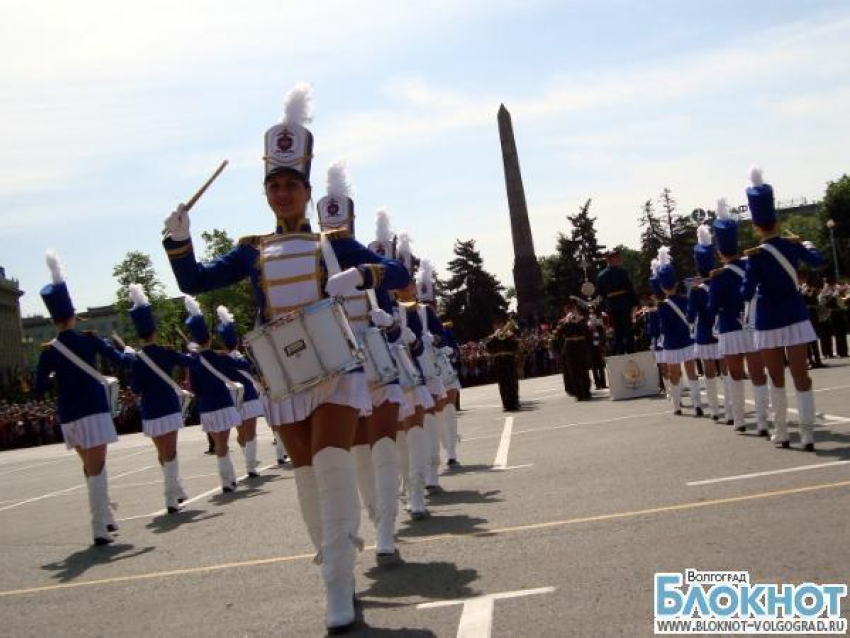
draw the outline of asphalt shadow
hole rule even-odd
[[[469,598],[480,594],[471,586],[479,577],[478,571],[472,568],[460,569],[456,563],[437,561],[419,563],[406,561],[402,557],[402,563],[389,569],[375,566],[365,572],[365,576],[372,581],[367,589],[358,591],[358,596],[362,597],[360,602],[364,608],[374,607],[409,606],[409,601],[394,603],[392,599],[404,599],[412,597],[419,597],[428,600],[437,600]],[[368,598],[386,599],[374,601]]]
[[[487,519],[460,514],[452,515],[435,513],[433,510],[429,518],[416,521],[408,520],[404,526],[397,533],[398,538],[412,538],[445,534],[455,534],[460,535],[485,532],[489,531],[479,526],[488,523]]]
[[[206,521],[223,516],[221,512],[211,514],[207,514],[205,510],[190,510],[184,509],[174,513],[168,513],[160,515],[154,518],[146,525],[146,529],[150,530],[156,534],[168,533],[184,525]]]
[[[467,504],[476,504],[499,503],[505,499],[495,497],[502,492],[499,490],[483,491],[477,490],[453,490],[451,491],[444,491],[438,494],[432,494],[428,496],[428,503],[435,506],[444,505]]]
[[[490,471],[494,468],[492,465],[477,464],[475,465],[460,465],[452,466],[452,469],[445,469],[441,472],[441,476],[445,477],[454,475]]]
[[[152,546],[136,549],[134,545],[118,543],[102,546],[92,546],[77,551],[60,561],[44,565],[40,568],[54,573],[51,577],[63,583],[72,581],[84,574],[92,567],[134,558],[148,553],[154,550]]]
[[[392,637],[407,638],[433,638],[437,635],[427,629],[417,629],[406,627],[389,629],[371,626],[366,622],[363,612],[365,606],[374,608],[379,606],[390,607],[397,607],[400,605],[384,605],[368,603],[363,603],[359,601],[355,608],[356,618],[354,627],[345,633],[345,636],[372,638],[388,638]]]

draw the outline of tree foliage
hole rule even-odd
[[[239,333],[244,334],[253,327],[255,319],[255,306],[250,281],[246,279],[228,287],[199,294],[197,297],[211,331],[218,321],[216,310],[219,305],[225,305],[233,315]],[[205,244],[204,261],[211,261],[224,255],[235,247],[235,242],[223,229],[214,229],[209,232],[202,232],[201,236]]]
[[[481,339],[492,331],[492,320],[495,315],[507,308],[507,303],[502,295],[503,287],[495,276],[486,271],[483,266],[483,261],[475,246],[475,239],[465,241],[457,240],[454,247],[455,258],[448,263],[449,278],[445,283],[445,306],[447,314],[452,318],[457,339],[462,342]]]

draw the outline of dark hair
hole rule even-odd
[[[311,185],[308,178],[302,173],[296,169],[289,167],[276,167],[265,176],[264,181],[264,186],[266,186],[271,179],[279,175],[288,175],[298,179],[304,184],[306,188],[310,189]]]

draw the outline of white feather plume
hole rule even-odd
[[[726,198],[720,198],[717,202],[717,209],[716,213],[717,219],[722,220],[730,219],[731,218]]]
[[[413,264],[412,262],[411,239],[409,235],[406,231],[402,231],[398,235],[397,252],[399,260],[406,266],[408,270],[411,270]]]
[[[657,274],[657,271],[660,266],[658,258],[653,258],[651,261],[650,266],[651,274],[654,278]]]
[[[763,185],[763,172],[761,166],[755,165],[750,167],[749,171],[749,175],[751,183],[755,186],[759,186]]]
[[[203,314],[199,304],[197,300],[193,296],[189,295],[184,295],[184,301],[187,312],[192,316],[202,316]]]
[[[697,229],[697,237],[698,243],[702,246],[710,246],[712,243],[712,237],[711,232],[709,226],[705,224],[701,224]]]
[[[130,301],[133,303],[133,309],[145,306],[150,305],[149,300],[141,284],[135,283],[131,283],[128,287],[128,293]]]
[[[417,280],[420,284],[425,283],[430,286],[433,278],[433,265],[429,259],[421,259],[419,271],[417,275]]]
[[[220,323],[226,325],[233,323],[234,319],[233,315],[229,311],[224,305],[219,305],[216,310]]]
[[[392,241],[392,233],[389,214],[385,208],[380,208],[376,213],[376,241],[386,244],[390,244]]]
[[[60,284],[65,281],[64,270],[57,253],[53,248],[46,251],[46,262],[51,274],[53,284]]]
[[[327,195],[338,198],[352,198],[352,186],[347,169],[345,160],[337,160],[330,165],[327,172]]]
[[[671,262],[670,251],[670,247],[663,246],[658,249],[658,259],[659,267],[663,267],[669,265]]]
[[[286,124],[302,126],[312,121],[312,87],[306,83],[300,83],[290,90],[285,99],[284,112],[282,123]]]

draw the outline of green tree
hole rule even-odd
[[[129,285],[133,283],[140,284],[148,297],[155,312],[164,308],[166,299],[164,293],[164,288],[153,266],[151,257],[145,253],[138,251],[129,251],[122,261],[113,268],[113,276],[118,284],[115,299],[115,306],[119,316],[120,327],[119,332],[126,337],[134,334],[133,326],[128,314],[131,306],[128,294]]]
[[[579,249],[578,245],[572,238],[558,232],[555,254],[539,260],[541,266],[544,315],[549,322],[553,322],[560,318],[564,305],[571,295],[579,295],[581,285],[584,280],[584,275],[576,255]]]
[[[825,195],[822,204],[823,214],[822,218],[823,228],[831,218],[835,224],[833,229],[839,264],[840,275],[846,279],[850,273],[850,177],[845,173],[841,178],[835,181],[828,182]],[[823,234],[823,240],[817,244],[831,266],[833,261],[833,254],[828,231]],[[829,271],[831,277],[834,270],[834,266]]]
[[[631,282],[638,289],[646,285],[650,276],[650,263],[657,255],[658,249],[662,246],[669,246],[670,238],[661,220],[655,213],[652,200],[647,200],[642,206],[638,225],[643,229],[640,238],[640,258],[638,266],[638,277]]]
[[[446,312],[453,320],[455,333],[459,341],[478,340],[490,333],[492,329],[492,320],[495,314],[507,308],[507,303],[502,295],[503,287],[495,276],[486,271],[483,266],[483,261],[475,246],[475,240],[456,240],[454,248],[455,258],[449,262],[448,269],[450,276],[445,284],[446,296]]]
[[[577,260],[580,268],[582,263],[587,264],[587,276],[590,281],[595,281],[597,275],[604,267],[604,261],[603,252],[606,246],[598,244],[597,233],[595,227],[596,218],[589,215],[589,209],[592,201],[590,197],[574,216],[567,216],[568,221],[572,224],[571,239],[577,251],[572,256]]]
[[[643,255],[641,251],[619,244],[614,248],[621,254],[622,264],[623,268],[627,273],[636,291],[646,287],[648,279],[641,279],[641,267],[643,263]]]
[[[239,333],[243,335],[253,327],[255,319],[255,308],[252,290],[249,281],[246,279],[227,287],[200,294],[197,297],[211,331],[218,321],[216,309],[220,305],[225,305],[233,315]],[[235,243],[225,230],[214,229],[210,232],[202,232],[201,236],[205,244],[204,261],[212,261],[224,255],[235,247]]]

